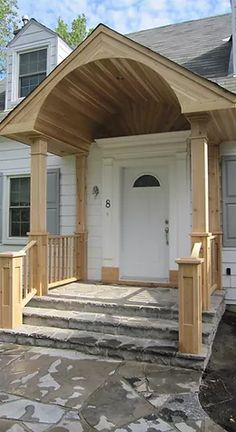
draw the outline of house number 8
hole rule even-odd
[[[111,206],[111,203],[109,199],[107,199],[105,203],[105,207],[108,208],[112,207]]]

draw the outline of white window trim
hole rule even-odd
[[[28,53],[29,52],[36,51],[44,49],[47,49],[47,66],[46,75],[48,75],[52,69],[52,44],[51,40],[44,40],[40,43],[36,42],[30,44],[19,46],[15,49],[13,49],[12,54],[12,77],[11,100],[11,104],[14,105],[18,103],[24,99],[24,97],[19,98],[19,64],[20,54]]]
[[[26,177],[30,177],[30,173],[28,172],[21,172],[23,171],[16,173],[4,173],[3,182],[3,209],[5,209],[5,211],[3,211],[2,226],[2,244],[7,245],[24,245],[28,242],[28,237],[10,237],[9,234],[9,219],[10,211],[9,213],[10,199],[10,179],[13,178]]]

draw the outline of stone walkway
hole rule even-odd
[[[203,431],[216,432],[224,431],[209,419],[201,407],[198,398],[199,385],[201,378],[201,372],[192,370],[135,362],[108,360],[103,358],[84,355],[75,351],[60,350],[40,347],[29,347],[1,343],[0,348],[0,432],[19,432],[104,432],[108,431],[121,432],[164,432],[168,431],[183,432]]]

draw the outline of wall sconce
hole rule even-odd
[[[93,194],[95,198],[97,197],[99,193],[99,189],[98,186],[94,186],[92,190],[92,194]]]

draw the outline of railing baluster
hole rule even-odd
[[[54,237],[53,244],[53,274],[54,272],[53,277],[53,282],[57,281],[56,280],[56,276],[57,264],[57,255],[56,257],[57,251],[57,246],[56,248],[57,243],[57,239],[55,238]]]
[[[48,273],[49,283],[51,283],[52,273],[52,266],[51,262],[52,258],[52,241],[50,238],[48,241],[48,264],[49,262],[48,267]]]

